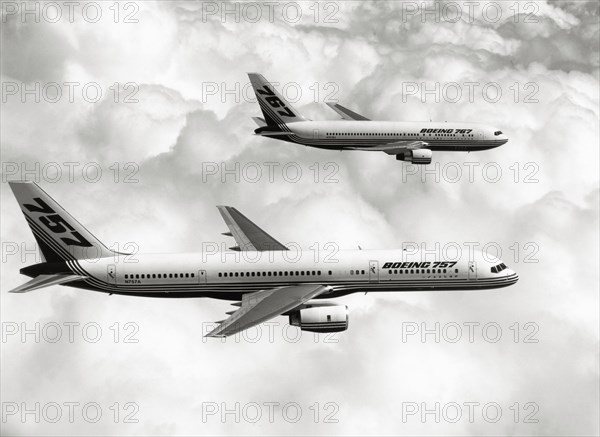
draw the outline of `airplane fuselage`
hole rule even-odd
[[[207,297],[229,300],[240,300],[243,293],[301,284],[320,284],[328,287],[330,291],[318,298],[331,298],[357,292],[441,290],[464,290],[497,288],[514,284],[518,278],[515,272],[508,268],[496,272],[491,269],[501,264],[500,260],[485,258],[479,252],[469,261],[467,256],[457,260],[434,259],[400,250],[348,250],[330,254],[307,251],[231,252],[160,255],[119,255],[115,257],[89,260],[73,260],[59,263],[43,264],[26,267],[21,272],[30,276],[41,274],[71,273],[86,276],[85,280],[72,282],[65,285],[114,294],[154,297]]]
[[[314,147],[335,150],[350,150],[358,148],[369,148],[402,141],[427,142],[427,149],[443,151],[476,151],[489,149],[497,147],[507,142],[508,138],[496,128],[482,124],[474,123],[450,122],[415,122],[335,120],[333,121],[300,121],[277,125],[280,131],[274,131],[269,127],[258,128],[255,132],[260,135]]]

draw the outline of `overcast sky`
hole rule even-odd
[[[599,429],[598,241],[599,165],[599,6],[598,2],[454,3],[351,2],[246,4],[153,2],[64,5],[32,2],[29,14],[16,2],[2,2],[2,168],[1,203],[2,431],[4,435],[361,435],[598,435]],[[131,242],[142,252],[195,252],[206,242],[232,245],[215,204],[233,205],[282,242],[295,242],[304,248],[334,242],[342,249],[400,248],[408,242],[427,247],[471,243],[501,251],[501,259],[521,276],[519,283],[506,289],[474,292],[359,294],[339,299],[351,309],[349,331],[326,337],[287,329],[285,317],[226,342],[202,337],[231,308],[227,302],[204,299],[152,299],[121,297],[57,286],[23,295],[6,293],[27,279],[18,269],[36,262],[34,240],[6,181],[33,178],[104,243],[122,250]],[[435,153],[428,173],[381,153],[327,152],[254,136],[252,116],[261,116],[245,73],[262,72],[310,119],[337,119],[323,101],[334,100],[374,120],[483,122],[500,128],[510,139],[502,148],[469,154]],[[63,336],[54,343],[57,325]]]

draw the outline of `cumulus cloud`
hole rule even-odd
[[[510,3],[500,3],[500,20],[484,17],[485,2],[452,23],[424,14],[423,7],[435,10],[435,3],[357,2],[318,4],[319,14],[303,3],[301,19],[291,22],[291,8],[281,3],[257,22],[211,11],[237,4],[145,2],[138,5],[137,23],[115,22],[106,3],[101,21],[91,24],[76,14],[75,22],[40,23],[7,13],[2,25],[2,174],[5,179],[38,178],[41,186],[107,245],[133,243],[143,252],[195,252],[207,241],[231,246],[215,204],[233,204],[278,239],[308,247],[335,241],[341,249],[396,248],[411,242],[431,248],[437,244],[490,243],[503,249],[500,257],[520,274],[520,283],[507,289],[479,292],[355,294],[339,300],[351,307],[350,330],[328,339],[286,329],[284,317],[276,319],[271,343],[266,326],[259,341],[246,337],[205,341],[206,322],[222,319],[228,303],[205,299],[152,299],[112,296],[59,286],[20,296],[5,293],[25,280],[17,270],[35,262],[32,237],[6,183],[1,190],[3,255],[16,246],[18,255],[5,256],[2,267],[2,328],[62,325],[79,322],[74,342],[20,341],[18,334],[2,341],[2,402],[98,402],[104,418],[94,425],[79,417],[56,423],[10,420],[1,426],[7,435],[240,434],[498,435],[502,434],[591,435],[598,434],[598,278],[599,8],[596,2],[531,2],[515,16]],[[257,71],[294,93],[294,106],[312,119],[335,119],[322,100],[335,100],[372,119],[393,120],[481,122],[500,127],[511,140],[500,149],[466,155],[435,153],[430,174],[378,153],[322,151],[253,136],[252,116],[261,116],[245,73]],[[473,423],[464,418],[456,423],[401,416],[407,403],[499,403],[503,419],[491,424],[478,411]],[[275,422],[269,423],[266,406],[258,423],[202,415],[207,403],[233,408],[235,404],[275,402]],[[461,341],[437,341],[406,334],[407,327],[434,328],[437,324],[447,329],[463,327]],[[104,333],[97,343],[82,339],[81,326],[96,322]],[[283,419],[286,403],[300,404],[303,416],[296,424]],[[480,329],[490,322],[502,327],[502,339],[492,343]],[[441,90],[450,83],[456,83],[463,95],[453,103]],[[126,402],[137,403],[136,423],[123,423]],[[102,89],[97,102],[81,93],[89,83]],[[497,101],[482,91],[491,82],[503,93]],[[58,83],[63,96],[54,103],[50,88],[48,83]],[[529,402],[536,405],[535,423],[525,423]],[[478,324],[473,343],[467,339],[466,324]],[[136,344],[123,342],[134,323]],[[118,424],[112,418],[114,402],[121,406]],[[71,102],[66,82],[78,83]],[[82,171],[101,168],[101,178]],[[16,84],[16,93],[7,93],[6,83]],[[470,97],[467,83],[478,83]],[[338,422],[324,423],[329,412]],[[515,402],[521,415],[514,421]]]

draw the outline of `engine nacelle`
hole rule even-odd
[[[416,149],[407,151],[402,154],[397,154],[395,159],[410,162],[414,164],[430,164],[432,160],[432,151],[428,149]]]
[[[309,304],[305,305],[298,310],[289,315],[289,321],[290,325],[297,326],[303,331],[318,332],[324,333],[329,332],[338,332],[345,331],[348,327],[349,322],[348,309],[346,305],[340,305],[328,303],[318,303],[314,304]]]

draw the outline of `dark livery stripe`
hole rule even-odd
[[[292,133],[285,137],[277,136],[276,139],[284,139],[293,143],[319,148],[339,150],[344,149],[353,150],[352,147],[374,147],[393,144],[395,141],[386,141],[383,139],[372,138],[354,139],[313,139],[301,137]],[[477,151],[486,150],[500,146],[503,142],[491,140],[456,141],[452,140],[442,140],[420,139],[411,138],[409,139],[398,139],[397,141],[422,141],[428,143],[425,148],[435,151],[466,151],[464,150]]]

